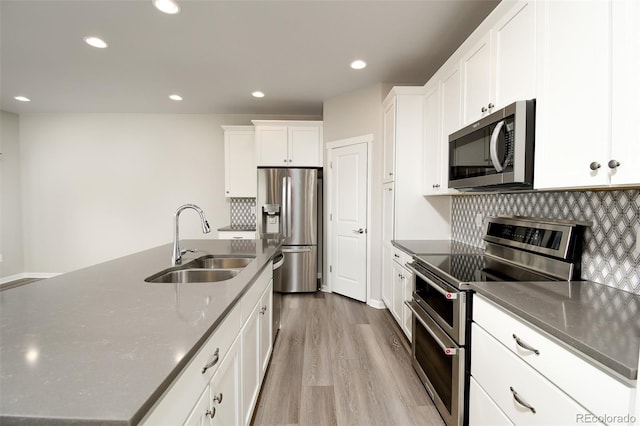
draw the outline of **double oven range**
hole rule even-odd
[[[484,251],[477,252],[416,255],[407,267],[412,270],[415,283],[412,301],[405,302],[412,312],[412,363],[419,377],[447,425],[462,425],[467,424],[471,339],[470,333],[472,293],[469,286],[475,282],[508,281],[524,285],[528,282],[545,281],[566,281],[580,278],[582,235],[587,223],[574,221],[563,221],[516,216],[488,217],[484,239],[486,246]]]

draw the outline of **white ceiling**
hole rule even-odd
[[[331,1],[327,0],[251,1],[179,1],[183,11],[177,15],[166,15],[153,8],[151,0],[63,1],[0,0],[1,40],[0,84],[2,110],[13,112],[113,112],[266,114],[322,115],[322,100],[380,82],[422,85],[497,4],[497,0]],[[86,35],[98,35],[109,43],[109,49],[93,49],[82,42]],[[350,70],[349,63],[355,59],[364,59],[369,67],[360,71]],[[250,95],[253,90],[265,91],[266,97],[257,100]],[[185,97],[181,102],[170,101],[167,95],[177,93]],[[22,103],[12,99],[17,95],[28,96],[32,102]]]

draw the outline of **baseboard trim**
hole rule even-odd
[[[383,301],[378,299],[370,299],[367,301],[367,305],[377,309],[386,309],[386,307]]]

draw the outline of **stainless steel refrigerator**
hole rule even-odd
[[[300,168],[258,168],[258,192],[257,197],[258,231],[261,238],[283,238],[282,251],[284,255],[280,291],[285,293],[304,292],[313,292],[317,291],[318,253],[318,216],[318,208],[321,203],[319,199],[318,169]]]

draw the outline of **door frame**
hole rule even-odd
[[[326,261],[324,267],[324,273],[327,278],[321,291],[332,292],[333,284],[333,280],[332,272],[328,271],[333,258],[333,242],[331,238],[333,227],[330,217],[333,207],[332,203],[333,199],[332,186],[334,177],[331,166],[333,159],[333,149],[365,143],[367,148],[367,200],[366,204],[367,208],[366,227],[367,231],[366,256],[366,303],[371,306],[376,308],[380,308],[378,301],[371,299],[371,261],[372,255],[371,232],[371,220],[372,164],[372,150],[374,139],[373,134],[368,134],[350,138],[332,141],[325,144],[325,158],[328,160],[324,162],[325,189],[324,200],[327,207],[324,212],[325,234],[324,240],[327,252]]]

